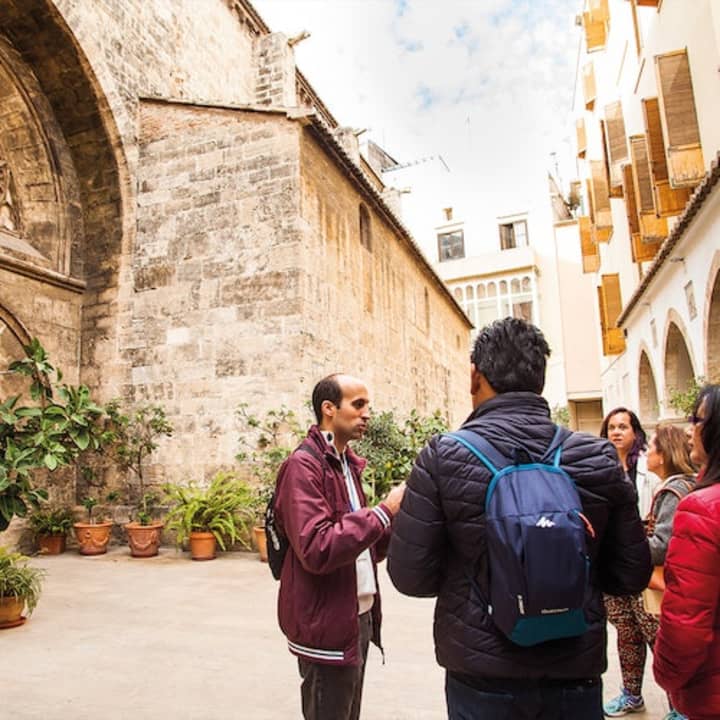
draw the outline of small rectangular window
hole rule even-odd
[[[457,230],[455,231],[438,234],[438,254],[440,262],[456,259],[460,259],[465,257],[464,246],[464,234],[463,230]]]
[[[529,245],[528,244],[527,222],[524,220],[519,220],[514,222],[499,225],[500,241],[500,246],[501,250],[506,250]]]

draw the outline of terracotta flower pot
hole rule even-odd
[[[253,530],[255,545],[258,551],[260,561],[264,562],[268,562],[267,545],[267,540],[264,526],[254,526]]]
[[[38,541],[40,553],[44,555],[57,555],[65,552],[66,544],[66,537],[65,532],[61,534],[43,534],[38,536]]]
[[[196,531],[190,533],[190,537],[189,541],[191,557],[194,560],[213,560],[216,556],[216,539],[212,532],[202,532]]]
[[[17,626],[23,623],[25,619],[22,614],[25,604],[25,599],[13,596],[0,598],[0,629],[8,628]]]
[[[151,557],[157,555],[161,539],[161,535],[164,524],[158,521],[147,525],[143,525],[137,522],[132,522],[125,525],[128,535],[128,540],[132,557]]]
[[[106,553],[108,544],[110,539],[110,534],[113,524],[112,520],[93,524],[78,522],[73,525],[80,546],[78,551],[83,555],[96,555]]]

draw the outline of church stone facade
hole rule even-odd
[[[358,152],[355,135],[341,127],[294,64],[292,48],[282,34],[272,32],[246,0],[0,0],[0,359],[4,369],[30,337],[37,336],[70,382],[88,383],[102,401],[119,396],[129,403],[159,402],[177,429],[154,456],[153,479],[201,479],[232,463],[237,447],[236,407],[245,401],[255,412],[282,405],[301,410],[317,378],[339,369],[367,378],[376,408],[427,413],[440,407],[456,424],[468,413],[468,320],[426,261],[392,209],[392,198]],[[13,391],[12,379],[0,374],[2,397]]]

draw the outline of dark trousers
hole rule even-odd
[[[372,615],[370,611],[359,616],[359,654],[362,662],[357,666],[333,666],[309,662],[303,659],[298,659],[299,671],[302,679],[301,688],[302,709],[305,720],[358,720],[360,715],[361,700],[365,668],[369,644],[372,634]]]
[[[509,684],[498,690],[487,689],[481,690],[465,684],[448,674],[446,678],[446,694],[449,720],[603,720],[602,697],[602,684],[600,680],[580,682],[573,684],[559,684],[555,681],[526,681],[524,688],[521,682],[515,687]]]

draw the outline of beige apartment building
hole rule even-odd
[[[395,214],[381,180],[359,153],[356,135],[341,126],[294,63],[293,43],[281,32],[273,32],[246,0],[5,0],[0,3],[0,365],[0,399],[18,390],[4,371],[32,336],[37,336],[70,383],[85,382],[102,401],[118,395],[126,404],[157,402],[165,407],[176,432],[163,442],[148,473],[151,481],[205,479],[219,468],[233,465],[238,446],[236,408],[244,401],[257,413],[284,405],[302,412],[315,382],[330,371],[347,371],[367,379],[377,408],[428,413],[440,408],[455,425],[467,413],[467,318]],[[62,497],[75,500],[75,481],[67,481]]]
[[[571,428],[597,433],[602,419],[599,355],[596,333],[586,319],[594,301],[594,286],[581,272],[582,260],[577,240],[576,222],[560,197],[554,180],[549,177],[549,187],[539,188],[538,199],[527,211],[497,217],[495,237],[472,238],[464,221],[453,218],[451,207],[445,210],[444,221],[435,228],[436,246],[426,251],[457,301],[465,310],[474,326],[473,338],[479,329],[496,319],[510,316],[524,319],[541,327],[549,342],[552,352],[548,365],[544,395],[553,410],[567,409]]]
[[[695,377],[720,381],[720,137],[720,91],[718,72],[720,65],[720,4],[714,0],[588,0],[578,20],[581,38],[573,115],[577,160],[583,198],[576,227],[585,276],[592,279],[597,295],[591,320],[602,346],[601,367],[604,409],[621,404],[636,408],[645,423],[678,416],[670,401],[673,392],[684,391]]]

